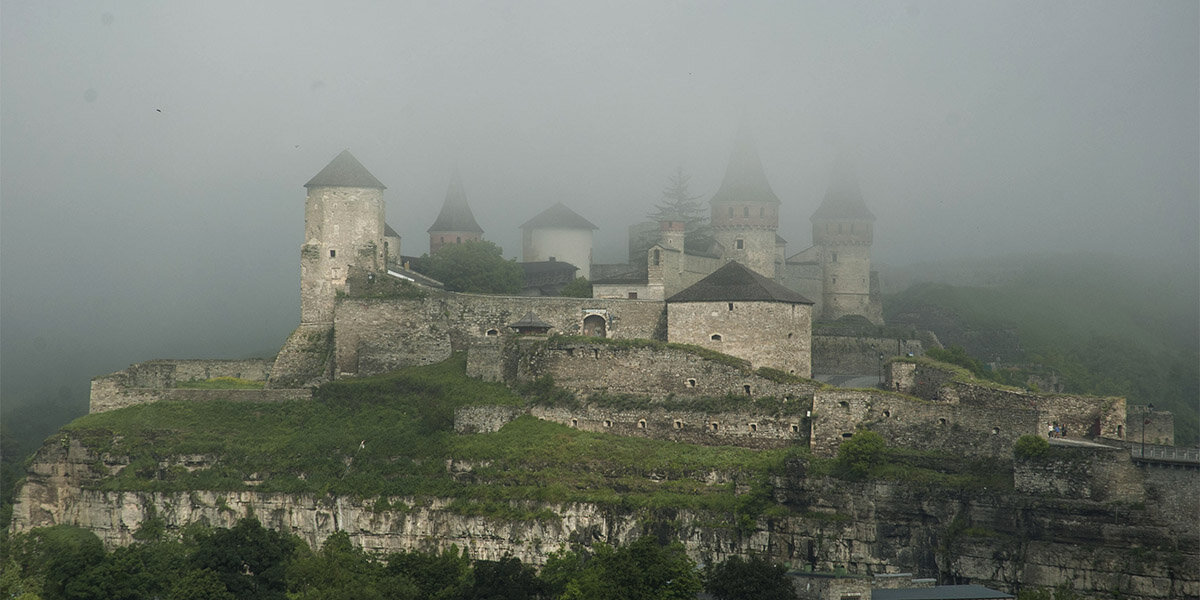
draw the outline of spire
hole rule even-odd
[[[874,216],[864,202],[857,178],[856,170],[852,162],[844,156],[839,156],[834,163],[829,187],[820,206],[813,215],[812,219],[853,219],[874,220]]]
[[[709,203],[713,204],[727,202],[756,202],[779,204],[780,201],[771,188],[766,176],[749,128],[743,122],[734,141],[734,145],[723,181],[720,188]]]
[[[369,172],[347,149],[338,154],[329,164],[305,184],[305,188],[320,187],[349,187],[387,189],[384,185]]]
[[[483,233],[482,228],[478,225],[468,204],[458,171],[456,168],[452,174],[450,183],[440,212],[434,224],[426,231],[431,232],[472,232]]]

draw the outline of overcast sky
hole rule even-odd
[[[519,224],[558,200],[599,225],[597,261],[624,261],[625,227],[645,216],[678,166],[691,174],[692,190],[706,200],[718,188],[739,121],[752,127],[769,180],[783,202],[780,232],[792,254],[810,245],[809,217],[824,194],[830,165],[839,151],[855,159],[867,203],[877,216],[874,259],[886,264],[1023,251],[1094,251],[1176,258],[1193,270],[1200,259],[1200,15],[1196,1],[1148,2],[428,2],[59,2],[3,0],[0,7],[0,377],[9,392],[48,365],[94,375],[157,356],[224,356],[274,350],[298,320],[298,262],[306,181],[345,147],[387,186],[388,222],[402,234],[405,254],[421,254],[455,165],[485,236],[519,257]]]

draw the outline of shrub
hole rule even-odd
[[[1020,437],[1015,443],[1013,453],[1015,458],[1021,460],[1029,460],[1039,458],[1045,456],[1049,450],[1049,441],[1036,435],[1028,434]]]
[[[836,463],[843,476],[853,479],[862,479],[867,477],[874,469],[882,464],[886,449],[886,443],[879,434],[868,430],[859,430],[850,439],[843,441],[839,447]]]

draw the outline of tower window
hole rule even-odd
[[[838,253],[835,252],[831,253],[831,262],[837,262],[837,254]]]
[[[837,277],[835,276],[833,277],[832,278],[832,283],[835,284],[837,283]]]
[[[656,266],[660,265],[660,250],[656,249],[653,252],[653,256],[652,265]]]
[[[331,249],[329,252],[330,252],[330,258],[335,258],[336,256],[336,250]]]
[[[744,249],[744,240],[739,238],[735,240],[735,248],[738,249]]]
[[[637,299],[639,294],[635,291],[631,291],[629,292],[628,293],[628,298],[631,299]]]
[[[734,309],[734,305],[731,301],[729,304],[728,302],[728,309],[729,311],[733,311]]]
[[[750,211],[749,207],[743,207],[743,216],[745,217],[749,217],[750,215]]]

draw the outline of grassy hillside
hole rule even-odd
[[[967,351],[989,361],[987,343],[1016,333],[1017,343],[1009,360],[1034,369],[1040,364],[1059,374],[1070,392],[1125,396],[1131,404],[1154,404],[1156,408],[1170,410],[1176,414],[1176,439],[1178,444],[1194,444],[1200,436],[1200,295],[1194,268],[1103,256],[1063,255],[1046,257],[1013,257],[1005,263],[1008,275],[991,287],[958,286],[941,283],[921,283],[885,299],[885,317],[929,327],[945,342],[955,339],[977,340],[982,347],[974,348],[967,341]]]
[[[331,383],[318,389],[315,402],[256,404],[226,402],[149,404],[82,417],[64,428],[94,450],[130,457],[130,465],[101,484],[105,489],[171,491],[256,489],[263,492],[330,493],[368,498],[393,496],[454,497],[459,512],[520,518],[508,501],[572,502],[583,501],[633,509],[641,507],[734,510],[740,501],[730,484],[710,485],[704,481],[711,471],[764,475],[780,470],[794,450],[756,451],[730,447],[707,447],[589,433],[527,417],[511,423],[493,435],[455,435],[451,429],[454,408],[475,403],[521,404],[525,402],[503,386],[466,378],[462,356],[437,365],[407,369],[384,376]],[[215,466],[189,473],[182,467],[161,466],[179,454],[220,457]],[[470,473],[453,475],[447,468],[447,460],[471,464]]]

